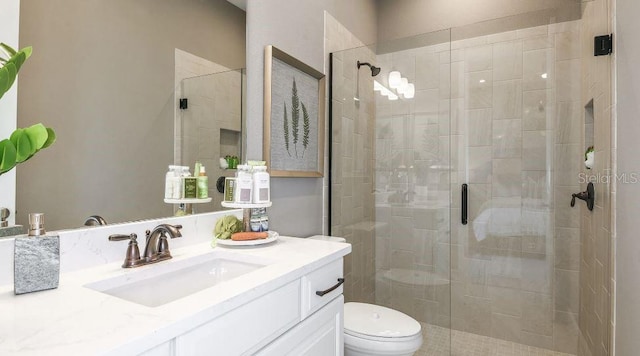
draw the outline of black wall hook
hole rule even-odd
[[[573,194],[572,195],[571,203],[571,207],[575,207],[575,199],[577,198],[586,202],[588,208],[591,212],[593,210],[595,198],[595,192],[593,183],[589,182],[587,186],[587,190],[579,193]]]

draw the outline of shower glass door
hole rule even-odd
[[[580,206],[569,207],[571,194],[581,191],[578,178],[583,163],[584,151],[581,145],[582,122],[580,101],[581,53],[579,20],[497,32],[495,28],[511,28],[513,23],[522,23],[523,18],[516,17],[452,29],[451,95],[452,207],[451,232],[451,321],[453,354],[464,355],[483,350],[482,355],[504,354],[511,355],[526,349],[531,354],[576,354],[578,342],[578,316],[580,232]],[[461,184],[467,184],[467,225],[461,222]],[[527,14],[529,19],[541,14]]]

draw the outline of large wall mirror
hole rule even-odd
[[[169,165],[181,161],[188,166],[194,156],[206,160],[211,188],[215,187],[217,156],[242,137],[240,127],[223,123],[241,115],[242,71],[230,70],[245,67],[245,13],[225,0],[22,0],[20,11],[20,47],[33,46],[33,55],[21,70],[18,83],[18,126],[23,127],[40,122],[55,129],[58,139],[54,145],[17,169],[16,223],[24,225],[29,212],[45,212],[48,230],[81,227],[88,216],[98,214],[111,223],[174,215],[174,206],[163,203],[165,174]],[[178,96],[188,91],[194,98],[186,113],[178,108]],[[218,149],[203,157],[192,151],[206,148]],[[199,211],[220,210],[215,201],[203,208]],[[182,122],[187,117],[201,125],[195,128]],[[203,109],[204,102],[218,108]]]

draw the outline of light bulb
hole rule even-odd
[[[401,94],[405,93],[408,88],[409,83],[407,78],[401,78],[401,84],[396,88],[397,92]]]
[[[407,88],[404,92],[403,94],[405,98],[410,99],[412,99],[415,95],[415,86],[413,83],[409,83]]]
[[[392,71],[389,73],[388,82],[389,86],[393,89],[397,88],[401,83],[401,73],[398,71]]]

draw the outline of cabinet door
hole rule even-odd
[[[300,312],[300,281],[296,281],[258,298],[216,319],[198,327],[176,338],[176,356],[222,356],[253,355],[258,350],[301,321]]]
[[[257,355],[264,356],[281,356],[285,355],[300,356],[342,356],[344,347],[343,330],[343,314],[344,298],[340,295],[324,307],[320,309],[312,315],[257,353]]]

